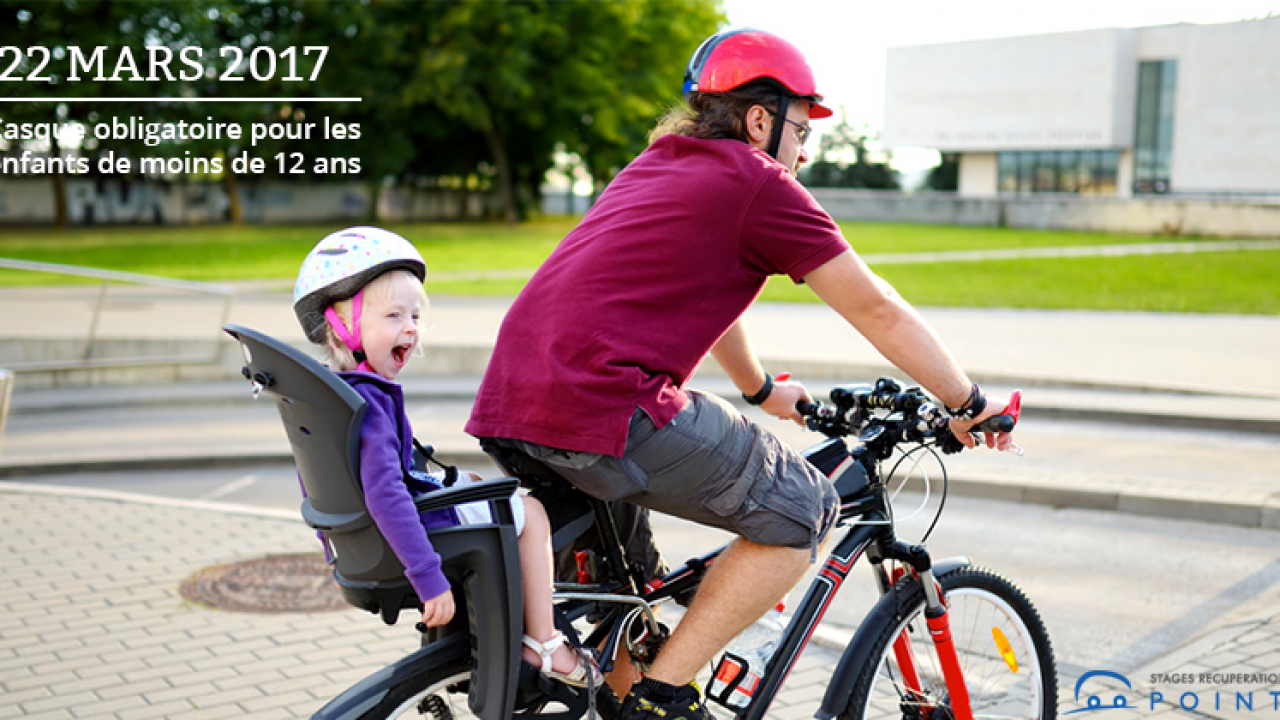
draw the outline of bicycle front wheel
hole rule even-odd
[[[1039,614],[1021,590],[1002,576],[984,568],[966,567],[939,577],[949,610],[951,631],[975,719],[1054,720],[1056,715],[1057,681],[1051,645]],[[889,718],[913,720],[943,720],[953,717],[946,682],[925,620],[923,587],[917,579],[898,583],[893,592],[903,611],[879,632],[870,663],[861,669],[845,718]],[[888,595],[882,602],[896,600]]]

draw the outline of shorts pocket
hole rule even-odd
[[[759,471],[765,467],[770,466],[777,460],[770,457],[774,450],[765,443],[752,443],[747,447],[740,448],[741,457],[745,457],[745,461],[706,484],[702,504],[709,511],[723,517],[731,517],[739,513],[744,503],[758,483],[771,481],[770,475]]]

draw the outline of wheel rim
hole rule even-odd
[[[423,717],[419,710],[419,706],[423,701],[432,696],[438,696],[452,712],[453,716],[457,716],[461,712],[468,712],[463,701],[461,707],[452,701],[457,697],[447,692],[447,688],[470,678],[470,672],[460,672],[424,688],[414,695],[406,699],[390,713],[386,717],[390,718],[411,717]]]
[[[972,588],[958,588],[947,593],[952,635],[968,690],[975,719],[1000,720],[1008,718],[1032,719],[1041,717],[1043,683],[1040,660],[1030,630],[1007,602],[989,591]],[[925,623],[921,607],[897,629],[907,629],[921,676],[923,697],[914,697],[903,681],[890,643],[873,679],[868,699],[867,717],[920,718],[951,717],[946,687]]]

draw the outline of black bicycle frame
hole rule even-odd
[[[766,711],[816,629],[852,568],[870,545],[883,536],[888,526],[878,525],[858,525],[849,530],[826,559],[786,629],[781,644],[767,665],[761,680],[745,713],[738,716],[747,720],[758,720],[765,717]]]
[[[736,716],[742,720],[761,720],[796,663],[853,567],[865,553],[878,570],[876,575],[881,593],[889,592],[892,584],[889,574],[880,567],[885,559],[899,560],[920,571],[933,571],[941,575],[972,563],[968,558],[958,557],[932,562],[923,546],[905,544],[897,539],[885,487],[876,479],[865,493],[842,508],[841,519],[859,518],[859,522],[848,529],[826,558],[784,632],[779,646],[770,660],[748,707]],[[827,718],[839,715],[847,704],[859,669],[874,659],[866,657],[871,643],[858,632],[847,647],[833,674],[822,703],[820,715]],[[723,547],[691,561],[668,574],[661,587],[645,595],[645,600],[651,602],[676,594],[689,585],[698,582],[706,569],[722,551]],[[868,615],[859,629],[870,628],[876,630],[893,619]]]

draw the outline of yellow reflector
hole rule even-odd
[[[996,646],[1010,670],[1014,673],[1018,673],[1018,662],[1010,643],[998,627],[992,627],[992,633]]]

